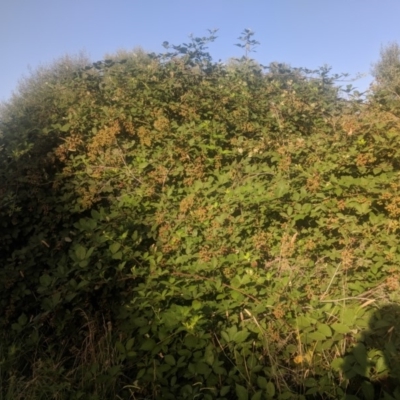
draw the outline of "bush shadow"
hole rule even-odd
[[[361,333],[355,346],[346,354],[342,368],[342,372],[348,380],[347,395],[346,399],[365,399],[369,400],[380,399],[390,400],[391,399],[400,400],[400,304],[388,304],[374,311],[369,320],[368,328]]]

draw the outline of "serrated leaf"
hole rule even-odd
[[[156,342],[152,339],[148,338],[150,339],[146,339],[142,344],[140,348],[142,350],[149,351],[154,349],[156,345]]]
[[[210,367],[205,363],[203,362],[198,362],[197,364],[196,362],[195,369],[196,373],[206,376],[208,376],[211,371]]]
[[[233,340],[234,342],[238,344],[243,342],[247,339],[250,334],[251,333],[246,330],[241,330],[234,335]]]
[[[91,247],[87,252],[85,257],[86,259],[90,257],[93,253],[95,249],[94,247]]]
[[[317,351],[322,352],[326,350],[327,350],[331,349],[334,345],[334,341],[331,339],[326,339],[326,340],[318,342],[316,346]]]
[[[23,315],[22,313],[18,319],[18,324],[21,326],[27,325],[26,324],[28,320],[27,317],[25,313],[23,313]]]
[[[248,400],[248,391],[245,387],[238,384],[236,384],[236,391],[237,399],[240,400]]]
[[[101,217],[100,213],[96,210],[92,209],[91,211],[91,215],[94,220],[100,220],[101,218]]]
[[[17,323],[13,323],[12,325],[11,323],[11,328],[12,330],[20,332],[23,328]]]
[[[68,123],[60,127],[60,131],[63,132],[68,132],[70,129],[70,123],[69,125]]]
[[[126,350],[129,351],[131,350],[135,340],[135,338],[132,338],[128,340],[126,344]]]
[[[257,383],[258,387],[262,389],[266,389],[268,382],[266,378],[262,376],[258,376],[257,379]]]
[[[186,336],[184,341],[186,346],[189,348],[193,348],[197,346],[198,342],[198,340],[195,336],[191,335],[187,335],[189,336]]]
[[[362,215],[368,213],[370,210],[369,204],[366,202],[362,203],[354,203],[354,206],[358,213]]]
[[[275,196],[278,198],[280,198],[284,196],[288,191],[289,187],[287,183],[285,181],[281,180],[280,180],[277,185],[275,191]]]
[[[374,387],[372,383],[368,381],[363,381],[361,384],[361,386],[362,392],[364,396],[363,398],[366,400],[373,400],[376,398],[375,395],[375,391]]]
[[[308,338],[309,338],[315,341],[320,341],[326,339],[326,336],[323,334],[317,331],[318,332],[314,332],[308,333],[306,334]]]
[[[115,345],[117,350],[120,352],[118,353],[125,354],[126,350],[125,352],[125,347],[120,341],[116,341]]]
[[[342,322],[346,325],[350,325],[353,324],[357,317],[357,311],[355,308],[347,307],[343,310],[343,311],[341,315]],[[361,282],[360,283],[358,291],[360,292],[364,291],[364,289]],[[357,285],[354,289],[358,288]]]
[[[292,393],[289,391],[284,391],[278,396],[279,400],[287,400],[291,399],[296,398],[293,393]]]
[[[229,392],[231,388],[230,386],[223,386],[220,391],[220,396],[224,397],[228,392],[229,394]]]
[[[324,335],[324,336],[328,337],[332,336],[332,331],[331,329],[328,325],[324,324],[318,324],[317,327],[317,331]]]
[[[112,254],[114,254],[120,249],[121,245],[120,243],[116,242],[112,243],[109,247],[109,248]]]
[[[315,378],[310,377],[306,379],[305,379],[303,383],[305,387],[310,388],[310,387],[314,387],[318,385],[318,383]]]
[[[343,358],[339,357],[337,358],[336,358],[331,362],[331,366],[333,370],[338,371],[340,371],[344,365],[345,364],[345,360]]]
[[[172,355],[168,354],[169,355],[165,355],[164,359],[167,364],[171,366],[175,366],[176,365],[176,361],[174,357]]]
[[[202,304],[201,302],[197,300],[193,300],[192,302],[192,306],[194,310],[198,310],[202,308]]]
[[[378,358],[375,365],[376,371],[379,374],[381,374],[388,371],[389,369],[389,368],[386,361],[385,357],[382,356]]]
[[[139,370],[136,376],[136,379],[139,379],[144,376],[146,372],[146,368],[143,368]]]
[[[257,391],[251,398],[251,400],[261,400],[262,398],[262,391]]]
[[[118,252],[112,255],[112,259],[119,260],[121,260],[123,256],[123,255],[122,251],[118,251]]]
[[[343,334],[349,333],[350,332],[350,328],[347,326],[343,324],[337,323],[333,323],[331,326],[332,329],[336,332]]]
[[[56,306],[60,303],[61,297],[61,293],[59,292],[53,294],[51,300],[52,298],[52,302],[54,308]]]
[[[310,326],[311,326],[312,322],[312,320],[306,316],[300,315],[299,317],[298,315],[297,322],[298,328],[301,330]]]
[[[42,275],[39,280],[41,285],[45,287],[49,286],[50,285],[52,280],[51,281],[51,277],[47,274],[43,275]]]
[[[85,260],[86,256],[86,248],[81,245],[78,244],[75,248],[74,253],[75,251],[76,258],[80,261],[81,261]]]
[[[206,348],[204,356],[204,360],[207,364],[212,366],[214,363],[215,358],[213,349],[215,348],[211,345],[208,345]]]
[[[270,381],[270,382],[267,383],[266,390],[267,395],[269,398],[273,398],[275,395],[275,387],[274,383]]]
[[[352,349],[352,353],[357,362],[362,368],[366,368],[368,363],[367,360],[368,358],[367,351],[364,344],[363,343],[359,343]]]

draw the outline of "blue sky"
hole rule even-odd
[[[370,74],[371,63],[378,61],[381,46],[394,41],[400,42],[400,0],[183,0],[0,0],[0,47],[2,59],[0,69],[0,100],[7,100],[22,76],[28,74],[28,66],[32,68],[46,64],[61,56],[85,51],[93,61],[101,60],[106,53],[112,53],[120,48],[131,49],[140,46],[148,51],[163,52],[162,41],[168,41],[173,44],[180,44],[188,40],[188,35],[205,36],[208,29],[219,28],[217,41],[210,45],[209,50],[215,60],[242,56],[243,52],[234,45],[243,29],[248,28],[255,31],[255,39],[261,43],[253,57],[264,64],[274,61],[285,62],[297,67],[315,68],[326,64],[331,65],[334,73],[347,72],[354,76],[358,73]],[[371,81],[371,76],[367,76],[353,84],[362,90],[366,89]]]

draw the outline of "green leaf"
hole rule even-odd
[[[291,393],[288,389],[287,391],[283,391],[279,396],[279,400],[287,400],[291,399],[296,398],[293,393]],[[345,399],[347,400],[347,398]],[[359,400],[358,398],[357,400]]]
[[[251,398],[251,400],[261,400],[262,398],[262,391],[257,391]]]
[[[198,342],[198,338],[192,335],[188,335],[187,337],[186,335],[184,342],[186,347],[187,346],[189,348],[193,348],[197,346]]]
[[[362,343],[358,343],[352,350],[352,354],[353,354],[357,362],[362,368],[366,368],[368,363],[367,361],[368,358],[367,351],[364,344]]]
[[[229,392],[231,388],[230,386],[223,386],[220,391],[220,396],[224,397],[228,392],[229,394]]]
[[[193,300],[192,302],[192,306],[194,310],[198,310],[202,308],[202,304],[201,302],[197,300]]]
[[[297,322],[298,328],[301,330],[310,326],[316,321],[308,317],[301,315],[299,317],[298,315]]]
[[[376,167],[378,168],[374,168],[373,171],[374,174],[377,175],[382,172],[382,168]]]
[[[121,372],[121,367],[120,365],[116,365],[111,367],[108,369],[109,376],[110,375],[113,377],[117,377]]]
[[[266,378],[262,376],[258,376],[257,379],[257,383],[258,387],[262,389],[266,389],[268,382]]]
[[[164,359],[167,364],[171,366],[175,366],[176,365],[176,361],[174,357],[172,355],[168,354],[166,355],[165,355]]]
[[[135,340],[135,338],[132,338],[128,340],[125,347],[126,347],[126,350],[129,351],[131,350]]]
[[[318,324],[317,327],[317,331],[322,334],[326,337],[328,337],[332,336],[332,332],[330,327],[328,325],[324,324]]]
[[[362,215],[368,213],[370,211],[370,207],[368,203],[366,202],[360,204],[356,204],[355,209],[356,207],[357,212]]]
[[[352,325],[357,318],[357,309],[355,308],[350,307],[346,307],[341,314],[342,323],[343,323],[346,325]],[[358,282],[360,285],[360,292],[364,290],[364,288],[362,285],[363,282]]]
[[[140,348],[142,350],[149,351],[153,350],[156,346],[156,342],[153,339],[149,338],[142,343],[142,344]]]
[[[89,248],[89,251],[88,249],[85,257],[86,259],[89,258],[90,258],[90,257],[93,253],[95,249],[96,248],[93,247]]]
[[[305,387],[310,388],[310,387],[314,387],[318,385],[318,383],[315,378],[310,377],[306,379],[305,379],[303,383]]]
[[[21,326],[25,326],[28,320],[26,314],[22,313],[18,319],[18,324]]]
[[[375,391],[374,387],[372,383],[368,381],[364,381],[361,383],[361,387],[364,397],[362,397],[366,400],[373,400],[376,398],[375,395]]]
[[[198,362],[197,364],[196,362],[195,369],[196,373],[200,374],[201,375],[207,376],[210,374],[211,370],[209,366],[205,363],[203,362]]]
[[[331,326],[331,327],[334,331],[342,334],[346,334],[350,332],[350,328],[347,326],[343,324],[337,323],[333,323]]]
[[[86,248],[81,245],[77,244],[75,248],[75,255],[78,260],[81,261],[85,260],[86,256]]]
[[[273,398],[275,395],[275,388],[274,383],[270,381],[270,382],[267,383],[266,390],[267,395],[269,398]]]
[[[17,323],[14,323],[12,324],[11,325],[11,329],[15,331],[19,332],[24,328],[22,327]]]
[[[237,332],[237,328],[236,325],[234,325],[230,327],[227,332],[225,331],[221,331],[221,335],[222,337],[226,342],[227,343],[231,342],[235,336]]]
[[[234,335],[233,340],[234,342],[238,344],[244,342],[250,334],[251,333],[246,330],[241,330]]]
[[[389,371],[389,367],[387,364],[386,359],[384,356],[380,356],[377,360],[375,365],[376,371],[379,374],[381,374],[386,372]]]
[[[125,354],[126,350],[124,345],[119,341],[116,341],[115,345],[117,350],[120,352],[118,353]]]
[[[342,370],[343,367],[345,363],[345,360],[343,358],[337,357],[339,358],[335,358],[331,363],[331,366],[333,370],[338,371]]]
[[[237,399],[240,400],[248,400],[248,391],[245,387],[238,384],[236,384],[236,391]]]
[[[52,281],[51,277],[47,274],[43,275],[42,275],[39,280],[41,285],[42,286],[46,287],[50,286],[50,285]]]
[[[306,334],[308,338],[313,339],[311,340],[318,341],[325,340],[326,338],[327,337],[323,334],[317,331],[318,332],[314,332],[308,333]]]
[[[204,360],[207,364],[212,366],[214,363],[215,358],[214,353],[214,348],[212,345],[208,345],[206,348],[204,356]]]
[[[112,255],[112,259],[119,260],[121,260],[123,256],[123,255],[122,251],[118,251],[118,252]]]
[[[59,292],[55,293],[54,293],[51,298],[52,302],[52,305],[54,309],[60,302],[61,298],[61,293]]]
[[[109,248],[112,254],[114,254],[120,249],[121,245],[120,243],[116,242],[112,243],[109,247]]]
[[[335,342],[331,339],[327,339],[323,341],[317,343],[316,349],[320,352],[331,349],[335,344]]]
[[[60,127],[60,131],[63,132],[68,132],[70,129],[70,124],[68,123]]]
[[[289,188],[288,184],[285,181],[281,180],[280,180],[276,186],[275,195],[277,198],[281,198],[282,197],[288,192]]]

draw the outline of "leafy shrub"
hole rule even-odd
[[[88,398],[162,398],[245,399],[343,397],[346,393],[370,398],[383,389],[378,385],[391,372],[376,352],[373,365],[362,373],[352,352],[367,326],[375,305],[398,301],[399,253],[397,246],[399,185],[398,119],[374,101],[345,100],[328,68],[312,71],[275,64],[264,67],[246,57],[227,66],[212,61],[205,47],[216,38],[213,31],[208,38],[191,38],[190,43],[178,46],[166,44],[168,54],[121,58],[117,56],[83,67],[77,63],[66,70],[58,64],[42,74],[56,77],[51,82],[34,79],[1,111],[0,194],[0,240],[2,244],[0,277],[1,375],[4,398]]]

